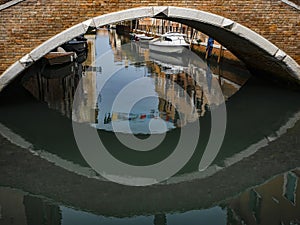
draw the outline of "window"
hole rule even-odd
[[[296,204],[296,193],[298,177],[293,173],[291,172],[284,174],[284,183],[283,192],[283,196],[294,205]]]

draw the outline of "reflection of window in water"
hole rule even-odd
[[[290,172],[284,175],[284,180],[283,195],[288,201],[294,205],[296,204],[296,193],[298,177],[293,173]]]
[[[25,207],[26,219],[27,224],[34,225],[45,224],[56,225],[60,225],[61,223],[62,218],[62,214],[59,207],[57,205],[53,205],[43,201],[43,200],[37,197],[36,197],[25,195],[23,203]]]
[[[158,214],[154,216],[154,225],[166,225],[167,223],[167,219],[165,214]]]
[[[251,189],[249,195],[249,208],[251,211],[257,223],[259,224],[261,219],[261,213],[262,197],[253,189]]]

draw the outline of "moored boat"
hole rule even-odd
[[[150,41],[149,44],[149,49],[155,51],[163,52],[168,53],[182,53],[185,47],[189,47],[189,45],[185,40],[185,34],[177,33],[165,33],[165,34],[161,36],[162,37]]]
[[[74,52],[50,52],[44,56],[49,65],[57,65],[66,63],[73,62],[75,58],[75,56]]]
[[[78,54],[77,55],[76,61],[79,63],[82,63],[87,59],[88,53],[87,49],[86,51],[84,51]]]
[[[139,41],[144,42],[149,42],[149,41],[154,39],[154,37],[148,36],[145,34],[130,33],[131,40]]]
[[[83,36],[79,36],[75,38],[74,39],[69,41],[65,43],[61,46],[65,51],[70,52],[76,52],[77,56],[78,55],[83,52],[87,51],[88,48],[87,43],[87,39]]]
[[[87,47],[87,43],[86,41],[82,41],[72,40],[62,45],[62,48],[67,51],[72,51],[76,52],[76,54],[82,53],[82,52],[86,51]]]

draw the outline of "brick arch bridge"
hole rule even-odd
[[[270,0],[195,0],[191,1],[179,0],[156,0],[152,1],[140,0],[75,0],[17,0],[9,1],[1,0],[7,3],[0,8],[0,33],[1,37],[0,44],[0,91],[28,66],[52,49],[80,34],[85,33],[88,27],[98,27],[108,23],[145,17],[154,17],[181,22],[197,29],[213,37],[242,60],[251,70],[263,75],[270,75],[277,80],[300,85],[300,41],[299,37],[300,19],[299,8],[297,4],[285,4],[290,1]]]

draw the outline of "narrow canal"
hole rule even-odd
[[[167,55],[151,51],[147,44],[130,40],[127,36],[119,35],[113,30],[102,30],[85,36],[88,41],[88,56],[81,61],[52,67],[40,61],[25,71],[19,79],[0,95],[1,168],[0,191],[0,224],[49,224],[53,225],[100,224],[281,224],[300,224],[299,191],[299,149],[290,149],[274,144],[283,135],[289,136],[289,128],[298,129],[297,121],[300,117],[300,94],[254,78],[242,65],[217,64],[214,59],[207,61],[201,59],[194,61],[187,57],[188,53],[177,55]],[[134,166],[147,166],[156,164],[169,156],[177,146],[184,128],[196,123],[200,124],[199,139],[191,156],[172,177],[152,187],[128,187],[110,182],[92,166],[78,147],[73,132],[72,122],[78,124],[86,124],[95,129],[104,146],[115,159]],[[226,130],[223,143],[216,155],[204,169],[199,166],[210,138],[213,108],[221,107],[222,102],[207,95],[217,96],[216,84],[220,89],[226,102]],[[131,133],[142,141],[154,136],[164,140],[150,151],[137,151],[126,146],[117,138],[121,135],[126,138]],[[190,64],[202,68],[197,72],[190,70]],[[80,100],[77,105],[75,97],[79,88]],[[120,93],[125,87],[126,91],[120,98]],[[289,152],[284,159],[284,150]],[[129,86],[137,80],[137,85]],[[119,98],[118,105],[113,104]]]

